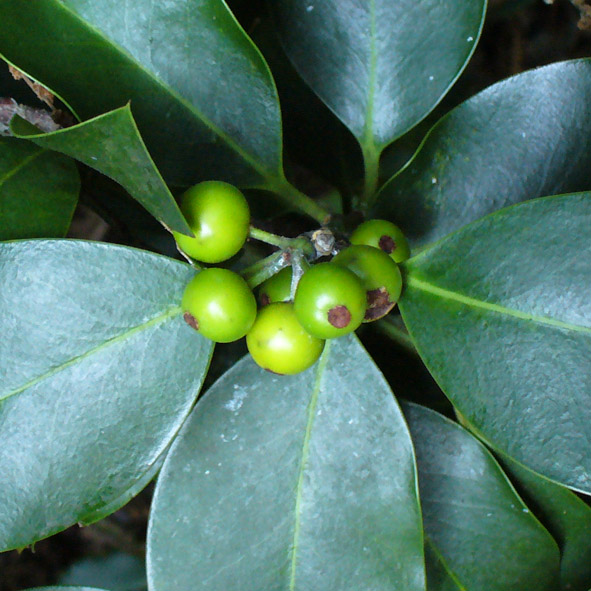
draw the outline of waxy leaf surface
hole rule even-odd
[[[38,240],[0,244],[0,335],[0,434],[0,549],[22,547],[74,524],[101,517],[105,506],[113,511],[128,500],[128,492],[154,474],[154,469],[187,416],[200,388],[213,346],[185,324],[180,307],[183,289],[195,272],[187,265],[138,250],[91,242]]]
[[[130,100],[141,132],[152,155],[169,183],[186,185],[209,178],[218,178],[243,185],[259,184],[262,178],[278,175],[281,168],[281,136],[279,107],[272,78],[262,57],[236,21],[223,0],[187,0],[116,2],[109,0],[29,0],[25,6],[11,0],[0,0],[0,21],[4,25],[0,41],[0,54],[32,77],[42,82],[63,98],[81,118],[86,119],[123,106]]]
[[[554,483],[517,463],[501,456],[507,472],[515,478],[524,492],[535,504],[536,510],[558,542],[561,551],[560,588],[564,591],[588,591],[591,587],[591,507],[565,487]]]
[[[405,283],[400,309],[411,336],[428,368],[443,390],[471,425],[493,446],[517,461],[557,482],[584,492],[591,492],[591,440],[588,433],[591,420],[591,220],[591,194],[583,193],[535,200],[502,210],[464,228],[411,259],[406,266]]]
[[[61,585],[85,585],[107,589],[111,591],[146,591],[147,587],[145,567],[145,561],[139,557],[121,552],[115,552],[105,555],[85,557],[75,562],[69,566],[67,571],[61,575],[58,581]]]
[[[39,147],[31,143],[8,137],[0,137],[0,240],[9,240],[21,238],[62,237],[67,233],[77,201],[80,185],[80,179],[75,163],[62,155]]]
[[[56,132],[40,133],[38,129],[20,117],[13,118],[11,128],[15,135],[25,138],[43,148],[54,150],[70,156],[116,181],[122,186],[158,220],[165,224],[168,228],[192,235],[186,221],[148,153],[136,126],[129,105],[118,109],[82,123]]]
[[[106,591],[100,589],[88,587],[83,587],[61,586],[52,586],[50,587],[37,587],[26,590],[27,591]]]
[[[436,0],[418,2],[411,0],[392,2],[385,0],[333,0],[317,2],[310,0],[287,0],[269,3],[278,24],[280,37],[288,55],[302,76],[320,97],[355,135],[365,149],[377,152],[418,122],[436,105],[460,73],[475,47],[480,31],[486,2],[482,0],[440,2]]]
[[[412,436],[417,458],[421,504],[424,518],[426,559],[429,591],[532,591],[555,591],[557,587],[559,564],[559,552],[553,538],[535,518],[517,494],[493,457],[479,441],[466,430],[430,409],[406,403],[403,408]]]
[[[405,168],[388,182],[379,194],[374,216],[391,219],[401,227],[414,246],[422,246],[433,242],[487,214],[512,204],[543,196],[591,189],[591,101],[591,60],[584,59],[558,63],[523,73],[493,85],[462,104],[440,120],[432,129],[421,147]]]
[[[364,589],[412,591],[425,589],[421,521],[417,495],[414,458],[408,430],[386,382],[354,336],[332,340],[316,366],[296,376],[277,376],[260,369],[248,356],[229,370],[197,405],[168,456],[157,483],[148,536],[148,584],[153,591],[186,589],[214,591],[242,590],[339,591]]]

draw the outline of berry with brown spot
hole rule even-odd
[[[350,242],[354,245],[366,245],[378,248],[388,254],[397,263],[403,262],[409,258],[410,254],[410,249],[407,241],[404,235],[398,226],[386,220],[376,219],[372,219],[360,224],[351,235]]]
[[[376,248],[364,245],[354,245],[340,252],[333,260],[333,264],[341,265],[356,274],[366,290],[367,306],[365,313],[364,322],[369,322],[381,318],[390,312],[397,302],[400,296],[402,288],[402,278],[399,268],[389,255]]]
[[[294,310],[299,321],[306,330],[312,335],[322,339],[335,338],[352,332],[358,328],[364,317],[366,305],[366,296],[365,291],[361,283],[354,273],[343,267],[326,262],[317,264],[306,271],[299,282],[294,299]]]
[[[215,342],[225,343],[237,340],[245,336],[255,321],[257,310],[255,298],[244,279],[230,270],[218,268],[209,268],[199,272],[188,284],[183,295],[182,306],[185,321],[202,335]]]

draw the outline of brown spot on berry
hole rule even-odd
[[[268,368],[264,368],[265,370],[266,371],[272,374],[279,376],[283,376],[286,375],[278,372],[276,372]]]
[[[185,312],[183,316],[184,319],[187,324],[196,330],[199,330],[199,324],[196,318],[188,312]]]
[[[378,244],[380,249],[387,253],[387,254],[391,254],[397,247],[396,243],[391,236],[386,235],[382,235],[379,240]]]
[[[259,299],[262,307],[264,307],[270,304],[271,302],[269,295],[263,292],[262,294],[261,292]]]
[[[344,328],[348,326],[351,321],[351,314],[347,307],[343,305],[340,305],[333,308],[328,311],[328,320],[331,325],[336,328]]]
[[[365,322],[373,321],[382,318],[391,311],[395,304],[396,303],[390,300],[388,292],[385,287],[380,287],[380,288],[368,291],[367,294],[367,307],[364,319]]]

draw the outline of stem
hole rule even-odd
[[[251,225],[249,233],[250,237],[254,239],[277,247],[283,250],[289,249],[292,250],[301,250],[307,255],[313,257],[316,255],[316,250],[310,241],[306,237],[289,238],[273,234],[255,227]]]
[[[283,268],[289,265],[291,257],[284,251],[278,251],[255,263],[241,272],[242,277],[245,279],[249,287],[253,289],[278,272]]]
[[[365,177],[362,201],[366,210],[372,205],[378,187],[379,177],[379,168],[380,152],[372,142],[368,142],[362,149],[365,167]]]
[[[325,209],[307,195],[300,191],[295,187],[282,175],[264,185],[260,188],[271,191],[277,194],[284,203],[308,215],[317,221],[320,225],[326,225],[329,221],[331,216],[330,212]]]
[[[387,318],[377,323],[377,327],[387,336],[396,342],[405,349],[415,355],[418,355],[417,350],[411,338],[406,331],[394,324],[392,320]]]
[[[290,298],[293,302],[298,284],[301,278],[306,270],[309,266],[306,260],[301,251],[295,251],[292,255],[292,279],[290,289]]]
[[[277,235],[271,233],[255,227],[251,225],[249,232],[249,236],[254,239],[265,243],[271,245],[284,249],[290,247],[293,241],[293,239]]]

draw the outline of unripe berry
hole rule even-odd
[[[193,238],[177,232],[172,232],[181,250],[194,259],[208,263],[217,263],[228,259],[237,253],[243,246],[249,233],[250,219],[250,211],[245,197],[236,187],[221,181],[205,181],[190,188],[182,195],[180,207],[195,237]]]
[[[245,336],[252,326],[255,320],[257,311],[255,298],[244,279],[234,272],[219,268],[210,268],[200,271],[188,284],[183,295],[182,304],[186,322],[206,337],[216,342],[225,343],[237,340]]]

